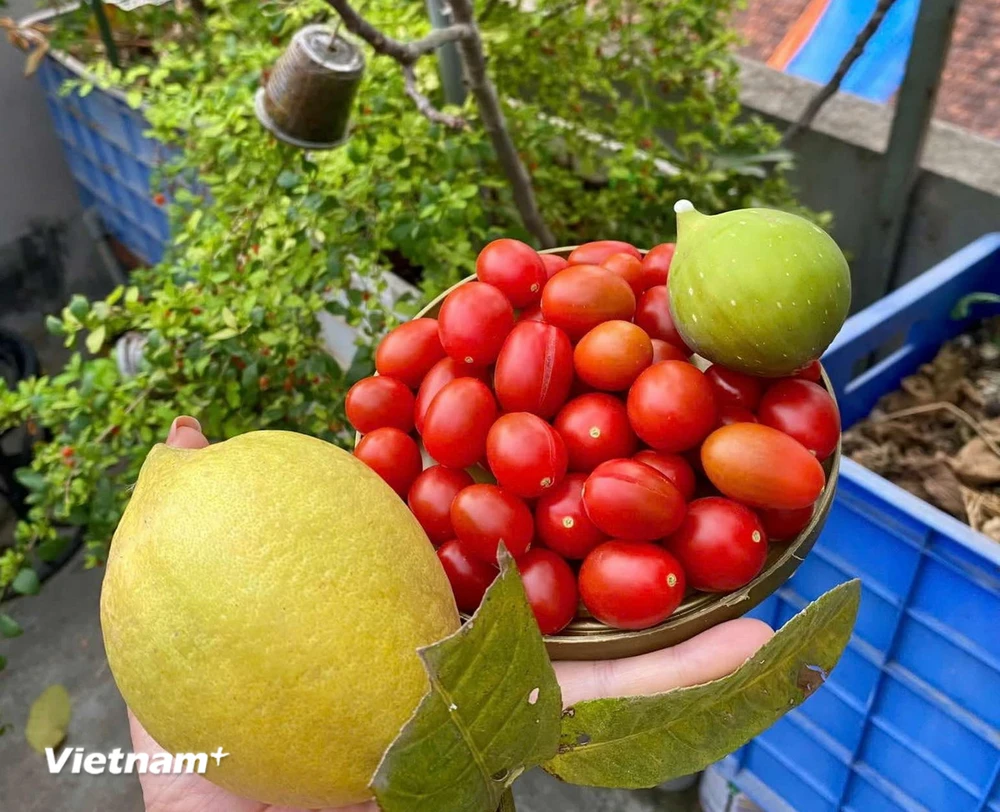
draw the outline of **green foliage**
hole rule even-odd
[[[151,194],[169,208],[173,236],[167,256],[157,267],[134,272],[129,285],[96,302],[76,297],[46,325],[75,351],[65,369],[0,392],[0,427],[28,423],[49,433],[19,478],[29,492],[30,513],[16,530],[17,568],[57,554],[68,526],[85,527],[89,564],[100,563],[144,456],[179,413],[194,414],[214,441],[262,427],[297,430],[350,446],[342,405],[349,383],[371,370],[371,342],[402,315],[415,313],[417,301],[387,309],[386,270],[411,279],[430,297],[472,271],[479,247],[502,234],[528,239],[471,98],[462,111],[470,126],[459,133],[428,122],[412,107],[396,63],[369,53],[368,70],[358,97],[350,142],[338,151],[306,154],[280,144],[254,119],[253,94],[294,31],[309,21],[330,19],[329,8],[317,0],[296,3],[218,0],[204,17],[175,18],[169,6],[127,14],[136,35],[122,71],[97,60],[92,75],[66,89],[86,95],[99,85],[123,88],[130,105],[144,107],[154,137],[176,148],[179,157],[164,165]],[[484,38],[515,142],[534,177],[540,207],[561,244],[617,236],[645,246],[673,238],[672,202],[686,196],[706,212],[757,204],[794,207],[775,130],[762,122],[741,118],[727,16],[735,0],[607,0],[585,17],[582,1],[539,0],[535,12],[520,12],[498,2],[485,24]],[[423,2],[369,1],[365,13],[391,35],[412,39],[429,29]],[[325,310],[345,317],[362,331],[355,364],[345,372],[326,353],[317,317]],[[62,16],[53,43],[84,56],[99,54],[86,8]],[[135,374],[122,374],[110,352],[126,332],[146,337],[145,349]],[[418,63],[420,84],[433,97],[439,87],[432,58]],[[17,575],[0,568],[0,598]],[[623,27],[618,22],[627,7],[639,22]],[[602,138],[621,142],[615,151],[598,143]]]

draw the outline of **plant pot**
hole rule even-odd
[[[586,616],[579,616],[557,635],[544,636],[548,652],[552,660],[593,660],[614,659],[642,654],[676,645],[722,622],[743,616],[775,592],[788,580],[805,558],[817,540],[830,512],[836,489],[841,452],[839,442],[837,449],[824,463],[827,481],[808,526],[792,541],[771,546],[764,568],[756,578],[743,588],[727,594],[690,593],[674,613],[664,623],[638,631],[614,629]],[[413,318],[436,317],[443,301],[456,288],[477,278],[470,276],[436,298]],[[566,257],[574,247],[564,247],[542,251]],[[824,371],[823,383],[832,394],[832,387]]]

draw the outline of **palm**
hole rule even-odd
[[[751,619],[741,619],[722,624],[678,646],[650,654],[615,661],[554,663],[556,674],[562,690],[564,706],[569,706],[586,699],[655,693],[707,682],[729,674],[756,652],[773,633],[767,625]],[[147,812],[307,812],[286,807],[273,806],[237,797],[195,774],[168,775],[145,774],[140,778]],[[179,418],[172,427],[167,443],[178,447],[201,448],[209,444],[192,418]],[[149,753],[163,752],[130,713],[131,732],[135,751]],[[377,812],[377,806],[373,802],[340,808],[340,812]]]

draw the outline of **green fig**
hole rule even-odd
[[[710,216],[699,213],[688,200],[677,202],[678,240],[668,279],[671,312],[677,329],[690,348],[708,360],[751,375],[770,377],[789,375],[821,356],[837,334],[848,314],[851,294],[850,271],[844,255],[829,234],[807,220],[787,212],[762,208],[741,209]]]

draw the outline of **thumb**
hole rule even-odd
[[[209,442],[202,433],[200,424],[194,417],[183,415],[175,418],[170,427],[166,441],[167,446],[186,449],[200,449],[208,446]]]

